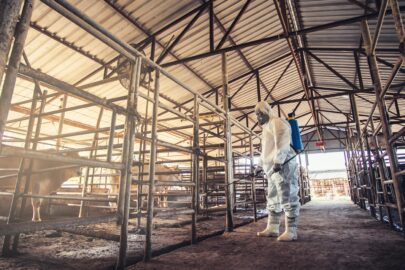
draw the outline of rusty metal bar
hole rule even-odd
[[[24,162],[25,164],[25,158],[21,159],[20,169],[17,176],[17,182],[21,181],[18,178],[23,176],[23,174],[27,174],[25,176],[26,178],[24,187],[23,194],[27,194],[29,191],[31,180],[32,175],[33,159],[29,160],[28,167],[26,171],[24,172],[25,167]],[[14,235],[12,249],[12,253],[16,255],[19,241],[19,234]],[[32,139],[31,135],[33,126],[29,128],[28,127],[27,138],[24,149],[29,149]],[[42,122],[42,118],[38,116],[34,138],[34,139],[38,138],[41,128]],[[41,98],[41,104],[39,110],[42,113],[45,109],[47,92],[45,89]],[[26,203],[26,198],[23,196],[20,207],[19,217],[22,218],[24,211]],[[40,94],[40,90],[36,84],[34,91],[34,96]],[[35,112],[36,106],[36,100],[33,102],[31,110]],[[32,150],[37,150],[37,142],[33,142],[32,146]],[[32,126],[35,120],[32,113],[31,116],[30,121],[32,121]]]
[[[210,0],[209,5],[209,36],[210,48],[210,52],[212,52],[215,50],[214,45],[214,13],[213,0]]]
[[[120,244],[118,258],[116,266],[116,269],[123,269],[125,268],[128,243],[128,226],[130,207],[131,184],[132,174],[132,165],[134,148],[135,132],[137,121],[135,117],[138,103],[138,94],[140,86],[140,78],[142,62],[142,58],[136,57],[134,62],[131,65],[131,71],[130,84],[128,92],[127,107],[130,113],[126,117],[126,124],[123,146],[122,161],[125,165],[121,173],[119,192],[118,211],[118,222],[120,225]]]
[[[62,133],[64,121],[65,116],[65,112],[64,110],[61,114],[58,125],[58,135],[59,137]],[[61,106],[63,110],[66,109],[68,95],[66,94],[64,94],[62,104],[62,106]],[[58,151],[60,150],[61,138],[59,138],[61,137],[57,138],[56,146],[56,150]]]
[[[155,163],[157,155],[156,151],[157,141],[157,134],[158,112],[159,97],[160,83],[160,71],[155,69],[155,85],[154,100],[152,118],[152,134],[152,143],[150,149],[149,177],[149,181],[148,198],[147,205],[148,213],[147,211],[146,232],[146,237],[144,253],[144,261],[149,261],[152,257],[152,245],[151,241],[152,233],[153,211],[154,207],[153,202],[153,194],[155,191]]]
[[[375,89],[377,104],[379,110],[382,128],[383,136],[387,146],[386,150],[388,155],[392,177],[394,189],[396,197],[396,203],[402,227],[405,228],[405,220],[403,208],[403,201],[401,189],[401,185],[397,176],[398,166],[396,154],[393,148],[389,146],[389,140],[392,135],[388,120],[388,116],[385,103],[383,99],[381,99],[381,93],[383,93],[383,89],[380,76],[379,69],[376,58],[375,54],[370,51],[371,45],[371,38],[367,21],[362,21],[362,34],[367,53],[367,56],[370,67],[370,71]]]
[[[253,142],[252,136],[249,136],[249,153],[250,159],[249,157],[250,163],[250,174],[253,175],[252,180],[252,195],[253,203],[254,219],[255,223],[257,220],[257,207],[256,188],[256,179],[254,174],[254,170],[253,163],[254,159]]]
[[[1,85],[7,62],[10,48],[12,43],[13,37],[18,19],[20,8],[23,2],[22,0],[14,1],[16,0],[5,0],[0,2],[0,65],[0,85]]]
[[[85,166],[100,167],[114,169],[122,169],[123,167],[122,163],[112,162],[106,162],[97,160],[93,160],[82,158],[77,158],[50,153],[46,152],[30,150],[25,149],[17,147],[8,146],[3,144],[1,150],[0,155],[22,157],[27,158],[44,160],[51,161],[55,161],[80,165]]]
[[[248,7],[251,1],[252,0],[247,0],[233,21],[228,29],[225,33],[215,49],[216,50],[217,50],[221,49],[223,45],[226,41],[228,37],[236,25],[239,21],[242,16]]]
[[[38,81],[41,81],[63,91],[64,92],[85,100],[88,101],[93,102],[99,105],[109,109],[114,110],[118,113],[122,114],[126,114],[128,112],[124,108],[115,104],[110,101],[104,99],[90,93],[82,90],[74,86],[62,81],[52,77],[46,74],[36,70],[32,69],[25,65],[20,64],[18,72],[23,75],[34,79]]]
[[[23,50],[32,14],[33,2],[32,0],[26,0],[24,4],[20,20],[16,27],[15,39],[12,50],[4,82],[0,99],[0,152],[2,152],[2,145],[1,143],[5,129],[6,122],[8,115],[17,75],[18,68],[20,63]],[[13,223],[15,219],[15,213],[17,206],[18,199],[17,195],[19,192],[22,179],[22,174],[25,164],[24,158],[20,163],[19,171],[16,182],[15,189],[11,204],[7,221],[7,224]],[[10,255],[10,251],[9,247],[11,238],[8,236],[4,239],[2,252],[4,257]],[[5,2],[6,8],[15,8],[16,3]],[[14,20],[14,18],[4,15],[3,19],[11,25],[13,23],[7,20]],[[29,132],[26,136],[31,136],[33,125],[32,118]],[[25,143],[25,148],[29,148],[29,141]],[[1,29],[7,31],[2,34],[11,34],[6,30],[11,30],[9,29]],[[6,36],[5,42],[12,42],[7,38],[11,38]],[[19,10],[16,10],[17,14],[9,14],[13,16],[17,15]],[[9,11],[13,12],[11,10],[4,10],[4,12]],[[4,45],[8,46],[10,45],[6,44]]]
[[[191,243],[196,244],[198,240],[197,235],[197,217],[199,210],[199,190],[200,186],[199,171],[199,151],[200,153],[199,144],[199,107],[198,98],[195,94],[194,99],[194,112],[193,119],[194,117],[193,138],[193,152],[191,157],[192,159],[192,181],[194,185],[192,196],[192,205],[194,212],[192,215],[192,224]]]
[[[224,122],[224,130],[226,138],[225,149],[224,148],[226,162],[225,167],[225,185],[226,201],[226,231],[230,232],[233,231],[234,226],[233,219],[233,173],[232,164],[233,166],[232,157],[232,142],[231,127],[228,98],[229,96],[228,72],[227,61],[227,56],[224,52],[222,55],[222,69],[223,91],[223,107],[226,114],[226,118]]]
[[[382,0],[382,1],[381,5],[379,9],[379,13],[376,26],[374,33],[374,34],[371,47],[370,49],[373,55],[375,52],[375,48],[376,48],[379,37],[383,23],[385,15],[387,9],[388,1],[390,0]]]
[[[25,41],[26,39],[32,14],[33,0],[25,0],[20,20],[16,26],[15,40],[13,46],[7,68],[7,72],[4,81],[0,99],[0,150],[1,148],[1,143],[4,132],[7,119],[10,109],[11,101],[14,90],[15,84],[20,63]],[[0,48],[4,47],[5,50],[1,49],[0,56],[1,62],[6,60],[8,52],[7,48],[11,42],[10,31],[12,31],[12,26],[15,20],[14,16],[18,15],[18,10],[16,11],[15,9],[19,2],[5,2],[6,8],[5,12],[13,12],[4,16],[3,19],[5,24],[3,29],[3,33],[0,33],[5,35],[5,41],[0,40]],[[4,66],[0,70],[0,82],[4,71]],[[0,63],[3,66],[5,63]]]
[[[88,186],[88,182],[90,177],[90,170],[91,168],[94,174],[94,166],[93,168],[87,167],[86,170],[84,182],[82,188],[82,198],[86,197],[87,190]],[[98,142],[98,134],[97,132],[93,134],[92,149],[89,154],[89,159],[92,159],[96,150],[97,150]],[[79,212],[79,216],[77,217],[81,218],[84,217],[85,213],[85,201],[81,201],[80,206]],[[101,106],[100,110],[96,125],[96,129],[100,129],[99,128],[104,110],[103,106],[102,108]],[[91,181],[90,189],[92,189],[92,185],[93,183]],[[89,191],[92,192],[92,190]]]

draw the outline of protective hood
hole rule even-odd
[[[264,101],[259,101],[255,107],[255,113],[259,112],[259,111],[268,115],[270,119],[274,118],[274,113],[271,107],[268,103]]]

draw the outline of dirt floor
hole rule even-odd
[[[11,258],[0,258],[0,269],[36,270],[41,269],[84,269],[88,270],[97,269],[113,269],[118,253],[120,228],[114,224],[97,224],[99,225],[82,226],[62,231],[44,231],[21,235],[20,245],[18,250],[20,254]],[[164,219],[154,218],[154,230],[152,236],[152,247],[155,254],[161,254],[178,247],[190,245],[191,233],[190,216],[176,216],[175,219]],[[142,260],[143,255],[145,235],[135,228],[135,220],[131,220],[129,228],[130,233],[128,239],[128,263],[134,263]],[[225,216],[219,214],[208,218],[200,217],[197,227],[199,238],[205,238],[222,234],[224,230]],[[240,225],[253,221],[252,210],[247,211],[238,211],[235,216],[235,224]],[[0,236],[0,245],[3,242]]]
[[[255,233],[264,228],[266,219],[236,228],[234,232],[223,234],[225,216],[219,216],[207,219],[203,217],[198,224],[198,235],[204,239],[198,245],[190,246],[190,224],[180,225],[175,224],[189,222],[190,218],[186,216],[179,217],[175,220],[156,220],[153,236],[153,249],[156,256],[150,263],[141,263],[144,244],[144,234],[136,233],[134,223],[130,227],[128,255],[128,263],[135,264],[128,269],[219,269],[332,269],[405,269],[405,242],[399,233],[393,231],[385,225],[370,217],[367,212],[354,205],[347,199],[336,199],[331,201],[321,200],[309,202],[302,209],[299,236],[299,241],[291,243],[280,243],[270,238],[256,238]],[[73,230],[60,232],[54,231],[45,231],[22,235],[18,256],[11,258],[0,258],[0,269],[32,270],[37,269],[112,269],[115,263],[119,245],[119,228],[113,224],[95,225],[78,227]],[[236,225],[243,225],[252,220],[251,211],[236,213],[235,220]]]
[[[392,231],[389,227],[370,217],[367,212],[352,204],[347,198],[343,200],[321,201],[310,202],[302,208],[298,242],[281,243],[272,238],[258,238],[254,235],[265,226],[265,219],[236,229],[234,232],[211,238],[201,242],[197,245],[185,247],[169,253],[156,257],[150,263],[139,263],[128,268],[132,270],[147,269],[207,269],[211,270],[238,269],[343,269],[405,269],[405,241],[398,232]]]

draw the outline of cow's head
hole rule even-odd
[[[75,177],[77,177],[81,176],[81,168],[79,165],[76,167],[69,168],[64,170],[64,178],[67,179]],[[66,153],[63,153],[62,155],[71,157],[76,158],[80,158],[79,154],[76,152],[70,152]]]

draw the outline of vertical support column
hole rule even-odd
[[[254,218],[254,222],[258,221],[257,220],[257,209],[256,190],[256,179],[254,173],[253,160],[254,162],[253,145],[253,141],[251,133],[249,136],[249,146],[250,164],[250,174],[253,175],[252,180],[251,178],[252,184],[252,196],[253,204]]]
[[[225,169],[225,182],[226,202],[226,206],[227,210],[226,215],[226,231],[230,232],[233,231],[233,194],[233,186],[232,153],[232,145],[231,124],[228,103],[228,81],[227,62],[227,58],[226,53],[222,53],[222,66],[223,88],[223,106],[226,113],[225,118],[224,133],[226,138],[225,149],[225,162],[226,160]]]
[[[93,186],[93,180],[95,168],[86,167],[86,171],[84,183],[82,189],[82,194],[81,194],[83,198],[85,197],[87,192],[90,175],[90,169],[92,172],[92,177],[90,185],[90,192],[92,192]],[[94,133],[92,145],[89,155],[89,159],[92,159],[95,155],[96,157],[96,149],[98,145],[98,133],[97,131]],[[86,203],[85,201],[81,201],[80,205],[79,214],[79,218],[81,218],[85,216],[85,211]],[[104,109],[105,108],[101,107],[100,110],[96,125],[96,130],[99,129]]]
[[[24,177],[24,173],[27,172],[27,174],[25,177],[24,190],[23,194],[28,193],[31,177],[29,173],[32,169],[32,161],[30,159],[27,167],[27,160],[23,157],[20,162],[19,169],[17,176],[14,193],[11,202],[7,224],[14,223],[18,205],[18,201],[21,197],[20,197],[22,181]],[[29,150],[31,142],[32,131],[35,120],[34,119],[34,113],[31,113],[30,118],[24,148]],[[11,255],[9,248],[10,244],[11,236],[5,236],[3,244],[3,256]],[[46,103],[46,97],[47,93],[45,90],[41,100],[41,105],[39,110],[39,114],[43,113]],[[19,236],[18,234],[14,236],[12,253],[14,254],[17,250]],[[41,116],[39,116],[37,122],[35,134],[35,138],[38,138],[40,130],[41,124]],[[22,201],[20,205],[20,216],[22,216],[26,201],[26,197],[22,197]],[[33,101],[31,112],[36,112],[35,111],[37,101]],[[32,149],[35,150],[37,145],[37,141],[35,141],[33,145]],[[34,96],[36,95],[34,92]]]
[[[140,76],[142,60],[138,57],[132,65],[130,84],[127,102],[127,113],[125,127],[125,132],[123,144],[122,162],[126,167],[121,171],[120,188],[118,206],[118,221],[121,226],[120,233],[120,243],[118,260],[116,265],[116,269],[125,269],[128,235],[128,226],[130,202],[130,198],[132,178],[132,174],[131,169],[132,169],[133,153],[137,115],[137,106],[138,94],[140,83]]]
[[[138,168],[139,173],[138,174],[138,179],[139,181],[137,187],[137,228],[140,229],[142,220],[142,208],[144,200],[143,201],[144,195],[143,183],[145,175],[144,176],[145,169],[145,165],[144,161],[146,160],[145,155],[146,157],[146,142],[145,138],[140,140],[139,153],[138,160],[141,162]],[[146,102],[145,114],[144,119],[141,130],[142,134],[146,134],[148,130],[148,123],[150,119],[149,116],[149,99]],[[152,92],[151,89],[152,76],[151,71],[147,73],[149,77],[148,86],[148,92],[147,94],[149,98]]]
[[[42,122],[42,118],[41,114],[43,113],[45,109],[47,92],[45,89],[41,98],[41,105],[39,108],[38,115],[37,124],[35,128],[34,141],[32,144],[32,150],[37,150],[38,140],[40,134]],[[39,95],[40,91],[38,87],[35,87],[34,94],[35,101],[33,101],[32,109],[31,110],[30,121],[32,121],[32,124],[28,123],[28,128],[27,137],[25,143],[25,149],[29,149],[31,141],[31,135],[34,123],[34,116],[36,105],[36,100],[38,99],[37,95]],[[29,190],[31,183],[31,173],[34,160],[30,159],[26,172],[24,189],[23,194],[27,194]],[[13,248],[12,253],[15,254],[17,253],[18,243],[20,238],[20,234],[15,234],[13,241]],[[18,215],[20,219],[23,217],[26,201],[27,203],[27,198],[23,197],[21,201],[20,211]]]
[[[17,0],[2,0],[0,3],[0,86],[4,74],[9,52],[16,26],[21,5],[23,1],[21,0],[15,1]]]
[[[372,162],[372,158],[371,149],[369,143],[367,129],[366,129],[363,135],[364,137],[364,141],[366,145],[367,159],[366,161],[368,166],[368,178],[370,182],[370,196],[372,200],[370,203],[370,211],[372,215],[372,216],[376,217],[377,198],[378,194],[375,192],[377,192],[376,177],[374,172],[374,168]],[[371,206],[371,202],[373,205],[373,207]],[[372,208],[373,208],[374,212],[372,212]]]
[[[214,0],[210,0],[209,7],[209,30],[210,48],[210,52],[212,52],[215,50],[214,43],[214,9],[213,4]]]
[[[372,187],[367,165],[365,153],[364,144],[362,140],[361,130],[359,116],[357,109],[357,105],[355,97],[353,94],[350,94],[350,102],[351,104],[353,117],[356,125],[356,128],[360,153],[361,163],[361,170],[357,173],[359,173],[358,177],[361,179],[360,184],[367,184],[365,188],[361,185],[360,190],[364,193],[363,195],[367,197],[370,209],[370,214],[375,217],[375,209],[373,205],[374,203],[373,195],[371,191],[371,187]]]
[[[199,108],[198,97],[196,94],[194,97],[194,115],[193,138],[193,143],[192,166],[192,180],[194,184],[194,191],[192,195],[192,203],[194,211],[192,215],[192,238],[191,243],[196,245],[197,241],[197,218],[199,210],[199,190],[200,186],[199,175],[199,155],[200,151],[199,146]]]
[[[155,191],[155,164],[156,160],[157,132],[157,122],[159,101],[160,75],[160,71],[155,69],[155,85],[154,100],[152,117],[151,138],[150,154],[149,169],[149,179],[148,202],[147,212],[146,233],[146,237],[144,253],[144,261],[149,261],[152,257],[152,243],[151,243],[153,216],[154,207],[153,202],[154,202],[153,198]]]
[[[60,149],[61,142],[61,138],[59,137],[62,133],[64,121],[65,115],[65,111],[63,111],[60,116],[59,122],[58,125],[58,136],[56,144],[56,150],[59,151]],[[66,108],[68,95],[66,94],[65,93],[62,99],[62,102],[61,109],[65,110]]]
[[[25,42],[27,35],[32,14],[33,0],[25,0],[25,2],[19,23],[16,27],[15,39],[9,62],[5,79],[3,85],[3,87],[0,98],[0,150],[1,148],[1,144],[10,107],[19,66]],[[0,83],[4,72],[5,59],[7,58],[8,50],[11,40],[14,29],[13,28],[14,22],[17,18],[19,9],[19,2],[15,1],[6,1],[4,4],[12,14],[4,14],[4,18],[1,20],[6,24],[0,26]],[[18,6],[17,10],[14,9]],[[6,13],[6,10],[2,11]]]
[[[111,122],[109,135],[107,153],[107,162],[111,162],[112,158],[112,153],[114,146],[115,127],[116,125],[116,112],[114,111],[112,111]]]
[[[204,191],[204,208],[206,211],[206,216],[208,216],[208,191],[207,174],[208,160],[206,155],[203,155],[202,175],[202,179]],[[204,146],[205,146],[205,138],[204,140]],[[205,151],[205,147],[204,147],[204,151]]]
[[[362,34],[366,50],[368,62],[370,66],[370,71],[375,90],[377,105],[379,110],[382,129],[383,136],[387,146],[387,152],[390,164],[390,168],[392,176],[393,184],[395,192],[396,202],[398,212],[402,228],[405,228],[405,218],[404,214],[402,193],[400,180],[397,175],[398,171],[398,165],[396,153],[389,143],[389,140],[392,135],[391,129],[389,125],[388,119],[388,115],[386,105],[384,101],[384,97],[380,96],[383,91],[380,77],[378,63],[377,65],[376,56],[371,51],[371,38],[368,24],[365,19],[362,23]],[[398,30],[403,34],[402,25],[400,26],[396,22],[396,26],[402,30]],[[395,8],[394,2],[397,2],[391,0],[392,8]],[[395,13],[394,16],[395,19]]]
[[[379,182],[382,189],[384,198],[383,203],[385,206],[387,213],[390,226],[393,227],[392,209],[386,204],[389,202],[388,195],[387,187],[388,186],[383,183],[387,180],[387,169],[385,164],[384,157],[381,157],[380,151],[378,147],[378,143],[376,137],[372,135],[373,142],[376,147],[375,152],[375,158],[377,161],[378,168],[379,172]],[[374,121],[371,117],[370,124],[372,133],[376,132],[375,131]],[[380,218],[382,222],[383,220],[383,216],[381,213],[381,217]]]
[[[10,107],[18,70],[22,54],[25,41],[29,27],[29,23],[31,19],[33,5],[32,0],[26,0],[23,9],[20,21],[16,27],[16,35],[8,66],[7,73],[4,82],[0,100],[0,151],[1,149],[1,144]],[[25,167],[25,162],[22,158],[20,165],[16,183],[14,195],[13,195],[8,218],[7,224],[14,222],[16,209],[18,200],[18,195],[20,192],[20,187]],[[13,23],[10,21],[18,18],[12,18],[4,14],[1,23],[2,23],[0,31],[4,30],[3,34],[8,34]],[[9,255],[10,236],[6,236],[3,243],[3,256]],[[3,40],[0,34],[0,36],[0,46],[0,50],[7,49],[10,45],[6,42],[11,42],[10,37],[3,37],[7,39]],[[18,16],[19,6],[17,11],[15,11],[11,5],[17,5],[18,3],[10,1],[7,1],[3,3],[7,9],[10,8],[9,12],[13,12],[17,12],[16,16]],[[26,142],[26,147],[29,147],[29,143]],[[8,14],[10,16],[15,16],[13,14]],[[0,12],[7,12],[5,10]]]
[[[350,121],[348,116],[347,115],[346,132],[346,152],[347,160],[346,167],[348,175],[349,186],[349,190],[352,202],[355,203],[356,203],[356,199],[355,194],[353,188],[354,184],[352,175],[351,158],[351,144],[350,140],[349,123]]]
[[[305,204],[305,196],[304,187],[303,172],[301,168],[302,168],[302,161],[301,156],[302,155],[298,154],[299,164],[299,185],[300,201],[301,205]]]
[[[258,102],[261,101],[261,92],[260,81],[260,77],[259,70],[257,70],[255,75],[256,77],[256,84],[257,96]]]

